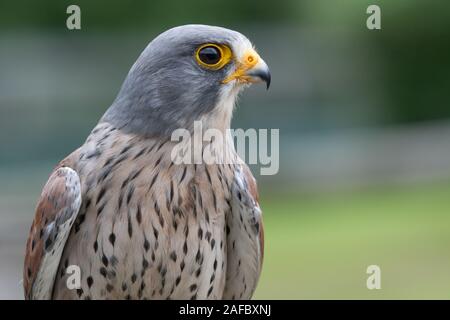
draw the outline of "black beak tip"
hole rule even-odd
[[[266,90],[268,90],[270,86],[271,82],[271,76],[269,72],[268,75],[268,76],[265,81],[266,81]]]
[[[268,90],[270,86],[271,82],[271,74],[269,70],[267,69],[265,70],[256,70],[252,71],[249,73],[247,74],[250,76],[259,78],[260,80],[265,82],[266,84],[266,90]]]
[[[262,72],[258,75],[261,79],[262,80],[266,83],[266,90],[268,90],[270,86],[271,82],[271,75],[270,71],[267,70],[266,72]]]

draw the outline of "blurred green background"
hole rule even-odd
[[[172,26],[189,23],[203,23],[223,26],[243,32],[252,40],[271,68],[273,80],[269,93],[259,87],[249,88],[240,101],[233,122],[235,128],[280,128],[280,172],[274,176],[258,176],[258,166],[252,168],[258,179],[265,220],[266,250],[264,268],[255,298],[266,299],[433,299],[450,299],[450,79],[450,2],[417,0],[377,1],[350,0],[342,1],[309,0],[271,1],[174,1],[18,1],[0,2],[0,299],[22,298],[21,279],[24,244],[33,217],[35,202],[53,166],[80,145],[114,98],[128,70],[142,50],[153,37]],[[81,30],[69,31],[66,27],[66,8],[70,3],[81,6]],[[381,30],[368,30],[366,9],[372,3],[381,7]],[[368,290],[366,268],[373,264],[381,267],[381,290]]]

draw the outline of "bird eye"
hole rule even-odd
[[[201,49],[198,54],[200,60],[204,63],[209,65],[213,65],[219,62],[221,58],[221,53],[218,48],[212,46],[208,46]]]
[[[197,50],[196,55],[196,59],[199,64],[204,67],[210,69],[217,70],[221,68],[231,60],[231,49],[224,45],[210,44],[206,44],[201,46]]]

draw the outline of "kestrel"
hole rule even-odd
[[[254,82],[264,81],[269,87],[270,81],[269,69],[247,38],[240,33],[223,28],[203,25],[185,25],[168,30],[151,41],[131,68],[115,100],[88,137],[85,143],[58,164],[43,189],[27,241],[24,268],[24,289],[26,299],[250,299],[257,284],[263,260],[263,227],[255,180],[245,163],[236,154],[231,135],[227,135],[236,98],[241,89]],[[224,134],[225,139],[206,141],[216,150],[230,156],[233,161],[220,163],[174,163],[172,151],[177,142],[170,138],[175,129],[183,128],[192,132],[195,121],[200,121],[203,129],[215,129]],[[80,283],[76,289],[68,287],[69,265],[80,269]]]

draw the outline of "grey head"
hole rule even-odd
[[[211,112],[225,100],[234,102],[235,97],[242,87],[248,84],[262,80],[270,84],[270,75],[267,65],[254,50],[249,40],[238,32],[219,27],[200,25],[186,25],[173,28],[157,36],[144,50],[130,70],[115,100],[100,121],[109,123],[122,131],[148,136],[166,136],[178,128],[191,128],[194,121]]]

